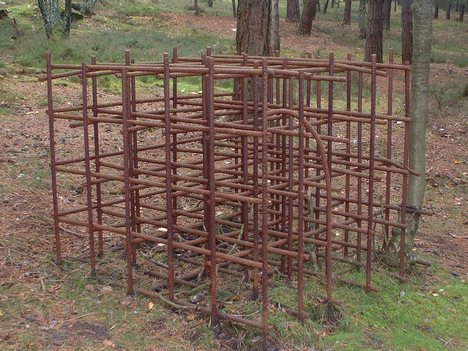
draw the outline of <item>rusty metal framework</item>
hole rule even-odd
[[[333,272],[336,265],[361,268],[364,280],[345,282],[371,291],[373,262],[378,248],[383,246],[394,228],[400,231],[402,248],[405,243],[407,182],[411,171],[408,167],[409,88],[410,76],[409,66],[394,63],[391,51],[388,63],[363,62],[335,59],[332,53],[328,59],[262,57],[213,55],[209,49],[199,57],[178,57],[176,49],[171,60],[166,54],[161,62],[134,62],[126,52],[124,63],[97,63],[96,58],[84,65],[54,64],[47,56],[47,80],[54,218],[57,262],[62,260],[61,238],[63,226],[83,227],[87,232],[91,271],[96,272],[96,257],[104,253],[104,235],[121,238],[125,248],[127,290],[159,298],[172,305],[208,313],[213,324],[224,319],[268,330],[269,290],[284,279],[297,287],[297,308],[289,312],[304,320],[304,285],[308,278],[322,281],[326,303],[334,303],[333,285],[342,278]],[[53,80],[77,77],[83,86],[79,97],[63,106],[55,106],[55,98],[61,94]],[[258,312],[248,318],[227,308],[219,292],[234,289],[240,305],[248,298],[258,301]],[[58,141],[72,130],[83,139],[79,157]],[[61,193],[74,185],[83,184],[84,194],[73,202],[62,201]],[[102,94],[101,84],[111,81],[122,88],[120,96]],[[183,296],[186,290],[206,293],[208,302],[191,301]],[[139,82],[153,81],[154,92],[148,92]],[[404,278],[404,255],[401,249],[399,277]],[[394,95],[396,76],[400,85],[401,95]]]

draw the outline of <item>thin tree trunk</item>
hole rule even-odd
[[[197,17],[200,13],[200,12],[198,4],[198,0],[194,0],[194,13]]]
[[[434,10],[434,19],[438,19],[439,17],[439,1],[441,0],[435,0],[434,7],[435,7]]]
[[[378,62],[382,62],[383,56],[383,20],[382,16],[383,0],[373,0],[369,2],[368,23],[366,36],[365,53],[365,61],[372,61],[372,55],[376,54]]]
[[[65,0],[64,20],[62,35],[63,37],[68,38],[70,33],[71,26],[72,20],[72,0]]]
[[[329,2],[329,0],[326,0],[325,5],[324,3],[323,14],[326,14],[328,8]]]
[[[311,30],[314,17],[315,19],[316,13],[316,0],[304,0],[303,3],[303,10],[300,23],[298,27],[298,32],[296,32],[300,35],[304,35],[309,36],[311,35]]]
[[[451,16],[452,0],[448,0],[448,2],[446,10],[446,19],[449,20],[450,20]]]
[[[466,6],[465,4],[461,4],[460,6],[459,17],[459,21],[463,22],[464,20],[465,6]]]
[[[412,63],[413,38],[413,28],[412,13],[411,6],[412,0],[402,0],[402,10],[401,14],[402,28],[401,38],[402,46],[402,59],[403,63]]]
[[[279,56],[280,52],[280,33],[279,12],[279,0],[273,0],[272,13],[272,52],[274,56]]]
[[[384,29],[386,30],[390,30],[391,9],[391,0],[384,0],[383,9],[383,17]]]
[[[344,15],[343,21],[343,25],[351,25],[351,12],[352,0],[345,0]]]
[[[413,0],[414,41],[413,48],[413,62],[411,70],[411,118],[409,136],[409,167],[419,173],[419,176],[409,174],[409,179],[407,203],[409,208],[419,209],[423,206],[426,186],[426,130],[428,115],[428,97],[432,32],[432,4],[431,0]],[[405,248],[406,262],[409,264],[414,263],[415,258],[412,252],[413,241],[419,227],[420,214],[414,213],[409,215],[407,222],[407,226],[405,239]],[[394,230],[389,244],[386,249],[386,257],[398,256],[400,243],[399,242],[400,236],[398,230]]]
[[[360,0],[359,3],[359,17],[358,21],[360,33],[360,37],[364,38],[366,37],[367,27],[367,11],[366,0]]]
[[[232,7],[233,13],[233,17],[236,17],[237,13],[236,8],[236,0],[232,0]]]
[[[207,3],[208,7],[212,8],[213,6],[213,0],[207,0]]]
[[[287,0],[286,19],[289,22],[298,22],[300,19],[300,13],[299,0]]]

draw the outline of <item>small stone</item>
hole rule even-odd
[[[95,285],[89,284],[88,283],[85,287],[86,290],[92,292],[94,292],[96,290],[94,286]]]
[[[101,290],[102,294],[105,295],[110,295],[113,291],[112,287],[110,286],[104,286]]]

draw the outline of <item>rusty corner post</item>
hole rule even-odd
[[[56,262],[57,266],[62,264],[61,242],[59,220],[57,181],[56,159],[55,144],[55,129],[53,105],[52,66],[51,55],[48,51],[46,54],[47,82],[48,109],[47,111],[49,127],[50,158],[51,178],[52,197],[53,205],[53,216],[55,240]]]

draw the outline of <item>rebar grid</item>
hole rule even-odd
[[[333,283],[341,279],[333,274],[333,266],[341,262],[365,271],[365,283],[345,281],[370,291],[373,261],[378,247],[384,246],[395,227],[400,233],[400,245],[404,248],[407,209],[406,202],[408,175],[413,172],[408,168],[409,88],[409,66],[394,64],[391,50],[388,63],[382,64],[353,61],[349,54],[346,60],[306,58],[290,58],[212,55],[210,48],[200,58],[179,57],[175,48],[171,61],[166,54],[161,62],[134,62],[127,51],[124,63],[97,63],[96,58],[83,65],[54,64],[47,55],[47,80],[54,218],[57,262],[62,262],[60,223],[86,228],[89,236],[89,257],[92,273],[96,273],[96,256],[104,253],[103,232],[124,238],[128,294],[136,292],[160,298],[172,305],[209,313],[212,324],[217,324],[220,318],[268,330],[269,291],[275,276],[283,277],[297,288],[297,308],[289,312],[304,320],[304,285],[306,279],[323,279],[327,303],[333,303]],[[219,295],[232,281],[229,277],[241,279],[236,298],[259,300],[259,318],[252,318],[228,312]],[[83,91],[77,102],[63,107],[54,107],[54,80],[67,77],[79,77]],[[83,142],[82,157],[69,157],[70,151],[57,146],[56,141],[71,128],[80,131]],[[62,203],[59,196],[64,189],[57,178],[66,179],[73,184],[84,184],[86,197],[83,203]],[[106,79],[120,83],[121,95],[117,101],[99,92]],[[207,293],[210,303],[179,299],[183,287]],[[403,99],[393,98],[395,75],[401,76]],[[138,82],[151,79],[158,86],[156,94],[146,92]],[[404,250],[400,250],[398,278],[404,279]],[[158,252],[158,260],[148,258],[147,252]],[[109,136],[112,131],[120,132],[118,140]]]

